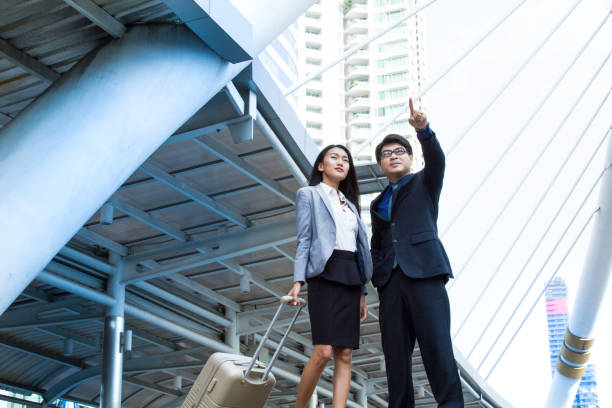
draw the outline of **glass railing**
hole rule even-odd
[[[369,104],[369,102],[370,102],[368,97],[357,97],[359,98],[355,98],[350,101],[349,106],[351,106],[359,104]]]
[[[349,90],[354,88],[355,87],[360,85],[367,86],[369,85],[369,81],[368,81],[353,80],[349,82],[348,90],[349,88]]]

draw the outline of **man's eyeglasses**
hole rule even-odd
[[[382,157],[389,158],[387,157],[391,157],[391,156],[394,152],[396,156],[400,156],[406,153],[407,153],[406,149],[402,147],[399,147],[392,150],[383,150],[381,153]]]

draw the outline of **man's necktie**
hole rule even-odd
[[[391,194],[389,201],[388,210],[388,216],[389,222],[391,222],[392,204],[393,193],[398,187],[398,185],[396,184],[392,184],[391,187],[392,187]],[[397,266],[397,259],[398,258],[394,257],[393,269],[395,269]]]

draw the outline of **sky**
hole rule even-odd
[[[528,120],[609,11],[612,4],[609,0],[584,0],[492,107],[447,157],[445,184],[440,206],[439,227],[457,279],[449,288],[453,314],[453,332],[458,329],[479,295],[484,294],[455,340],[456,347],[465,355],[477,344],[468,361],[477,368],[501,330],[500,340],[480,368],[480,374],[485,377],[534,303],[535,307],[487,381],[497,392],[516,407],[544,407],[551,380],[544,299],[536,300],[554,271],[565,279],[569,289],[569,309],[571,313],[591,236],[591,222],[561,265],[562,258],[597,205],[600,190],[596,188],[579,211],[581,203],[604,167],[607,139],[591,159],[612,121],[612,103],[608,99],[578,144],[578,139],[612,85],[612,62],[607,63],[561,128],[562,121],[612,48],[612,22],[608,21],[533,119]],[[424,106],[432,127],[447,152],[537,46],[577,1],[573,0],[528,0],[511,18],[426,94]],[[520,1],[439,0],[424,11],[427,71],[432,81]],[[612,310],[612,290],[609,286],[594,330],[595,342],[591,362],[596,364],[600,407],[612,407],[612,356],[605,346],[612,343],[612,328],[606,323]],[[476,341],[516,278],[517,283],[506,299],[480,342]],[[497,166],[457,220],[447,229],[464,204],[494,166]],[[572,194],[565,198],[587,164],[588,168]],[[560,207],[561,212],[546,236],[541,237]],[[540,199],[560,168],[559,177],[538,205]],[[509,323],[508,318],[525,294],[525,299]],[[517,135],[517,141],[500,162],[502,154]],[[577,217],[562,240],[562,234],[576,212]],[[537,206],[534,216],[521,233],[523,226]],[[485,285],[494,272],[497,276],[485,290]],[[493,229],[487,230],[501,212]],[[516,189],[524,177],[523,187]]]

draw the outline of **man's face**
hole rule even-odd
[[[393,151],[398,148],[405,149],[400,143],[392,143],[383,146],[381,150],[382,154],[380,163],[379,164],[382,170],[388,178],[390,182],[394,183],[398,181],[403,177],[410,172],[411,164],[412,166],[413,156],[408,154],[407,152],[399,155]],[[389,156],[385,157],[385,151],[392,151],[393,153]]]

